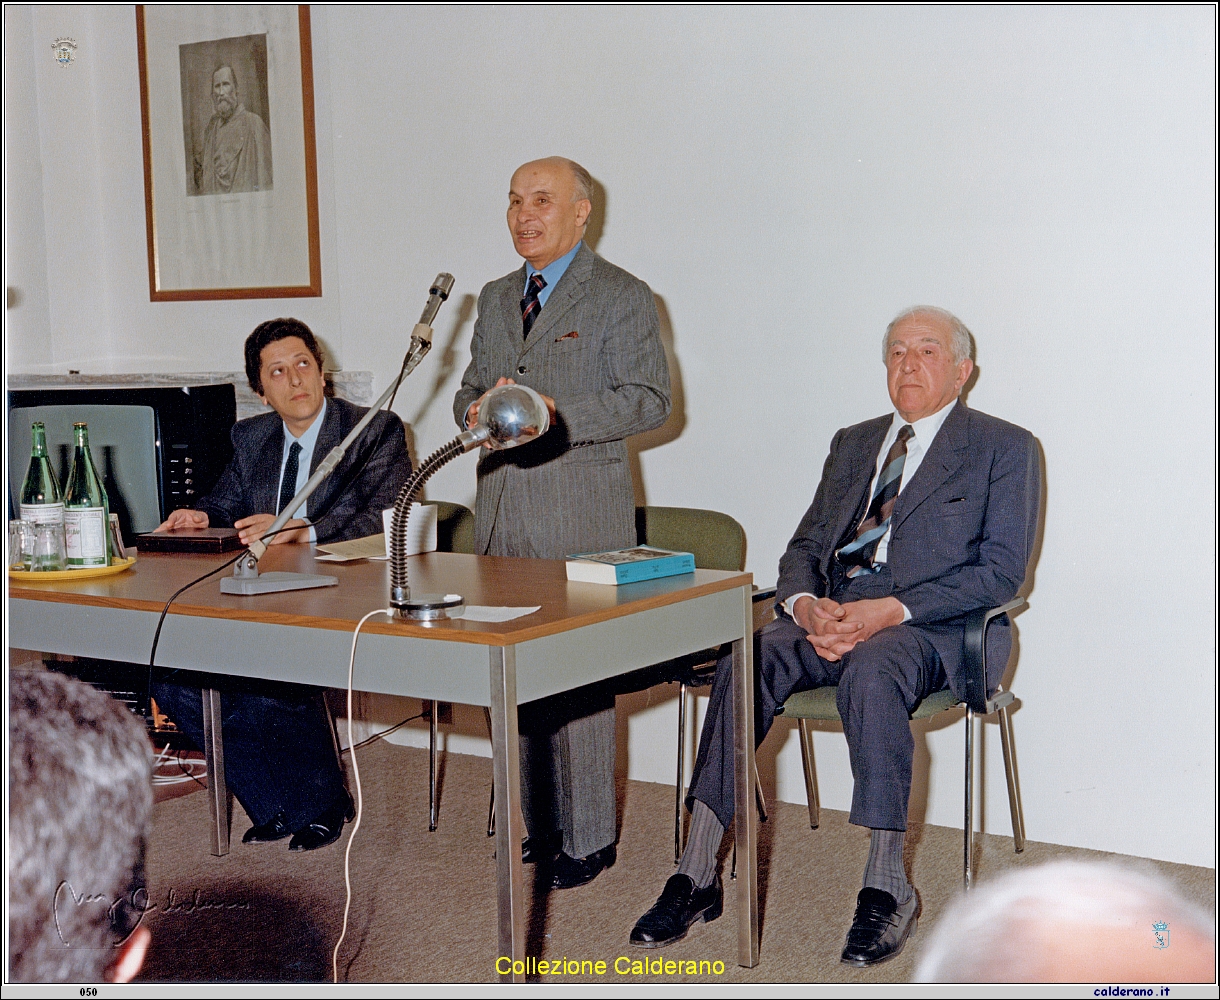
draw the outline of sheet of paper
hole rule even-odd
[[[317,546],[317,551],[324,554],[316,557],[318,562],[346,562],[362,559],[389,560],[389,537],[392,524],[393,509],[383,511],[384,532],[349,541],[329,543]],[[437,506],[413,504],[408,524],[408,556],[437,550]]]
[[[458,617],[471,621],[494,623],[504,622],[528,615],[540,610],[541,606],[527,607],[513,607],[479,606],[467,605],[462,614],[452,617]]]

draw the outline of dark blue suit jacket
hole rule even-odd
[[[946,419],[915,475],[903,488],[895,503],[887,558],[896,597],[911,611],[912,619],[901,627],[924,627],[940,655],[953,692],[962,696],[963,629],[954,627],[953,620],[971,611],[999,606],[1014,597],[1023,582],[1034,545],[1040,500],[1040,480],[1037,447],[1033,436],[1023,428],[970,409],[959,401]],[[801,592],[834,597],[846,579],[833,553],[850,539],[865,511],[879,450],[893,417],[885,416],[840,430],[834,437],[817,492],[780,562],[777,602]],[[1012,643],[1007,620],[997,622],[988,630],[988,690],[994,690],[1006,666]]]
[[[341,462],[310,498],[307,508],[319,542],[346,540],[382,532],[382,510],[392,506],[411,469],[402,422],[393,412],[379,412]],[[207,513],[212,527],[231,527],[236,520],[259,513],[276,513],[278,504],[277,490],[284,445],[283,420],[273,411],[238,422],[230,431],[235,455],[213,490],[196,504],[196,509]],[[310,473],[351,430],[368,410],[337,398],[329,399],[312,457]]]

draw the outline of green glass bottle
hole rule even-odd
[[[22,520],[36,524],[44,523],[64,524],[64,505],[58,481],[47,455],[45,428],[43,422],[34,422],[31,428],[32,445],[30,464],[22,486],[20,498],[20,516]]]
[[[64,492],[64,518],[68,567],[73,568],[104,567],[110,564],[108,497],[93,461],[89,447],[87,424],[74,423],[75,451],[72,466]]]

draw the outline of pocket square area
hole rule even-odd
[[[557,338],[556,337],[556,342],[575,339],[579,339],[579,335],[578,331],[572,331]]]

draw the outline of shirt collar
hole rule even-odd
[[[299,443],[303,451],[312,452],[315,445],[325,418],[327,406],[327,401],[324,396],[322,406],[310,427],[299,437],[293,437],[286,424],[283,424],[285,453],[293,442]]]
[[[956,398],[934,413],[911,424],[915,439],[925,451],[930,447],[941,427],[957,403]],[[896,437],[897,432],[907,421],[895,409],[892,426],[892,434]]]
[[[546,289],[552,289],[564,274],[582,245],[583,240],[577,243],[569,252],[549,264],[539,271],[526,261],[526,283],[534,273],[541,273],[546,283]]]

